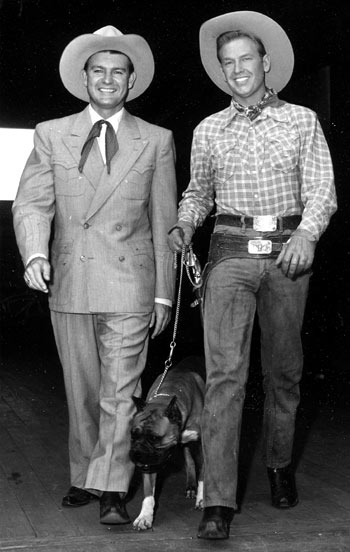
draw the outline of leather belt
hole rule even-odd
[[[294,215],[282,217],[251,217],[243,215],[242,216],[238,215],[220,214],[216,218],[216,224],[228,226],[253,228],[259,231],[259,221],[265,218],[270,219],[276,219],[276,230],[280,231],[287,230],[295,230],[299,225],[301,221],[301,215]],[[269,228],[270,231],[274,229]],[[266,231],[265,229],[260,231]]]
[[[291,237],[287,235],[274,236],[276,235],[270,236],[268,240],[252,240],[245,236],[231,235],[219,233],[213,233],[211,237],[208,260],[214,264],[227,258],[235,258],[233,257],[261,259],[272,258],[277,258],[284,245],[288,240]],[[264,247],[256,252],[249,252],[249,243],[252,242],[260,242],[264,246],[267,241],[269,242],[270,248],[266,253]]]

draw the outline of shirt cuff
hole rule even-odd
[[[155,300],[155,304],[156,303],[167,305],[167,306],[172,307],[172,301],[171,301],[167,299],[157,298],[156,296]]]
[[[176,229],[184,229],[184,227],[189,226],[194,233],[195,229],[195,226],[190,222],[179,220],[176,224],[169,229],[168,234],[168,235],[171,234],[172,231]]]
[[[25,263],[25,268],[27,268],[27,267],[32,260],[36,258],[42,258],[46,260],[48,260],[47,259],[46,255],[39,253],[38,253],[31,255],[27,260],[26,265]]]
[[[306,230],[302,229],[297,229],[296,231],[291,234],[294,236],[298,236],[303,237],[313,242],[317,241],[317,240],[314,235],[310,232]]]

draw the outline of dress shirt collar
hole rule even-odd
[[[122,108],[122,109],[107,119],[109,123],[111,123],[113,127],[115,132],[117,133],[121,119],[122,119],[124,112],[124,108]],[[102,119],[103,119],[94,109],[91,105],[90,103],[89,105],[89,111],[92,123],[93,124],[98,121]],[[105,125],[102,126],[105,127]]]

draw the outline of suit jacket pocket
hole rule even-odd
[[[69,280],[69,276],[71,256],[74,241],[62,241],[54,242],[52,247],[51,258],[53,271],[52,272],[52,280],[50,285],[51,299],[51,303],[57,305],[63,305],[67,304],[70,298],[71,290],[71,283]]]
[[[135,199],[144,200],[149,197],[153,175],[154,169],[154,165],[150,164],[145,166],[136,165],[131,169],[126,178],[121,184],[120,188],[120,192],[121,196],[127,199]]]
[[[146,240],[131,245],[133,253],[133,265],[135,281],[137,281],[136,290],[138,300],[142,306],[148,305],[149,303],[153,304],[155,285],[155,266],[154,251],[152,242]]]
[[[77,164],[72,160],[54,158],[52,162],[54,177],[55,191],[56,195],[77,196],[84,194],[84,179],[79,173]]]
[[[154,252],[153,243],[149,240],[146,240],[135,243],[130,243],[131,248],[133,252],[134,264],[135,268],[144,271],[154,271],[155,267]]]

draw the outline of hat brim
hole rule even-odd
[[[216,48],[216,41],[219,35],[228,31],[239,30],[255,35],[263,42],[265,49],[271,60],[271,69],[266,75],[266,86],[279,92],[286,86],[292,75],[294,64],[294,55],[291,43],[287,35],[280,25],[266,15],[251,11],[238,11],[221,15],[207,21],[201,26],[199,40],[201,61],[207,73],[213,82],[222,90],[232,96],[232,92],[224,79],[220,64],[217,58]]]
[[[154,74],[154,57],[148,44],[141,36],[131,34],[112,37],[108,37],[95,34],[86,34],[79,36],[69,43],[63,52],[60,60],[59,69],[61,79],[65,87],[71,94],[84,101],[89,102],[89,97],[83,81],[82,71],[86,62],[90,56],[100,51],[107,50],[116,50],[128,56],[133,63],[136,75],[136,80],[134,86],[129,91],[126,101],[133,100],[139,96],[148,88],[152,81]]]

